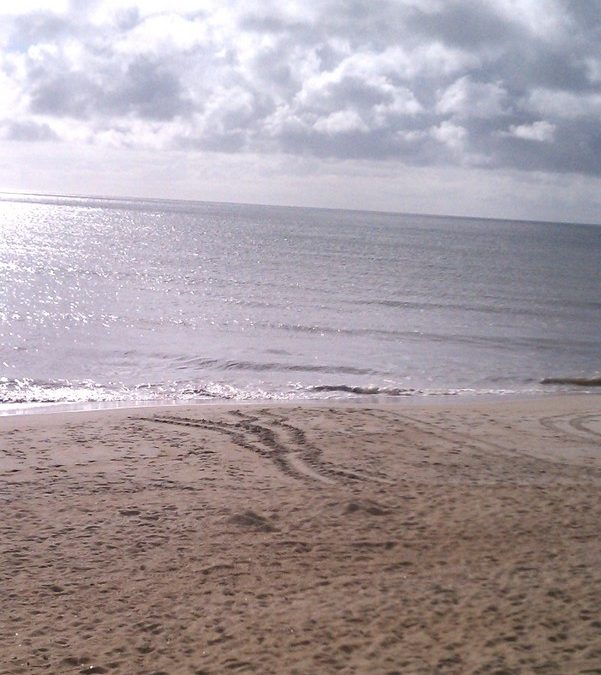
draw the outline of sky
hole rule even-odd
[[[261,0],[21,1],[0,7],[0,191],[156,197],[596,223],[601,223],[601,0]]]

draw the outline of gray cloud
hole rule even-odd
[[[523,30],[496,12],[494,3],[484,3],[467,0],[463,2],[452,1],[439,5],[438,11],[424,11],[414,6],[405,20],[405,25],[408,30],[419,33],[426,39],[437,40],[464,49],[487,49],[493,46],[511,43],[523,36]]]
[[[36,12],[34,13],[15,17],[13,26],[7,46],[9,50],[25,50],[30,46],[42,42],[46,42],[51,40],[59,41],[70,34],[71,30],[71,25],[65,18],[54,15],[48,12]]]
[[[130,114],[143,118],[154,120],[168,120],[180,115],[184,115],[191,111],[192,106],[184,91],[178,76],[157,62],[144,58],[140,58],[129,64],[122,80],[118,82],[116,86],[109,86],[104,96],[99,97],[98,106],[110,113],[123,115]]]
[[[3,137],[9,140],[24,141],[54,141],[59,139],[47,124],[38,124],[32,121],[20,122],[6,122],[2,127]]]
[[[95,102],[102,97],[102,89],[92,81],[84,73],[72,72],[50,74],[41,69],[32,74],[29,94],[31,99],[30,111],[36,114],[61,117],[87,118],[92,110],[96,110]]]
[[[170,120],[177,116],[189,113],[192,108],[177,75],[164,66],[158,58],[141,56],[135,58],[125,65],[116,63],[109,57],[105,63],[101,58],[95,70],[83,70],[54,54],[29,69],[28,88],[30,111],[37,115],[86,119],[107,116],[111,118],[129,116],[152,120]]]
[[[306,156],[341,158],[395,159],[410,165],[449,165],[601,174],[601,139],[598,122],[601,109],[601,1],[550,0],[544,3],[477,2],[473,0],[436,0],[317,2],[257,8],[239,1],[227,12],[188,13],[172,11],[145,13],[143,4],[97,18],[82,2],[72,14],[33,13],[12,18],[5,33],[3,71],[19,93],[18,118],[5,117],[6,137],[34,141],[37,133],[68,139],[70,133],[93,142],[145,147],[186,148],[226,152],[289,153]]]

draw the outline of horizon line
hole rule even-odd
[[[187,198],[159,197],[137,197],[122,195],[70,194],[0,190],[0,201],[12,201],[1,197],[30,197],[68,199],[93,199],[107,201],[134,201],[155,203],[164,202],[175,202],[187,204],[219,204],[239,206],[257,206],[271,208],[281,208],[304,209],[334,211],[345,211],[359,213],[370,213],[384,215],[393,215],[472,220],[485,220],[505,222],[542,224],[588,226],[597,227],[601,226],[601,222],[558,221],[521,218],[491,217],[423,212],[411,212],[318,206],[291,204],[269,204],[258,202],[243,202],[203,200]]]

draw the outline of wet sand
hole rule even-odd
[[[498,673],[601,673],[601,396],[588,395],[524,401],[388,406],[294,406],[191,407],[0,417],[0,673]]]

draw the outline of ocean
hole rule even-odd
[[[5,412],[34,405],[189,401],[345,399],[394,400],[403,397],[503,394],[536,394],[559,391],[590,391],[601,382],[601,227],[578,225],[319,209],[156,200],[6,195],[0,195],[0,410]]]

